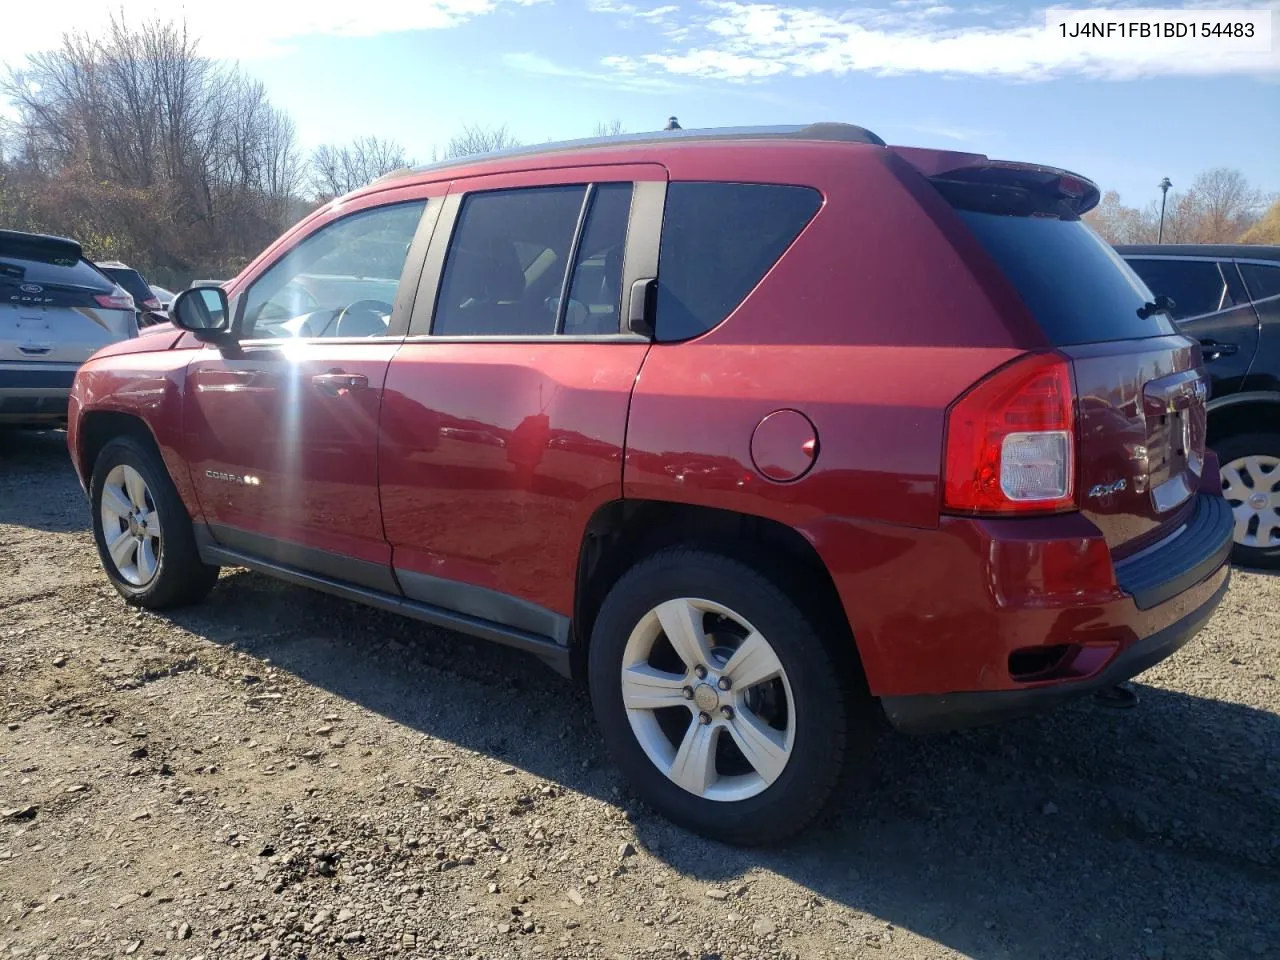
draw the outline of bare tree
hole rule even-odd
[[[1269,198],[1260,190],[1252,186],[1240,171],[1229,168],[1215,168],[1198,174],[1189,189],[1169,191],[1164,213],[1163,239],[1168,243],[1233,243],[1258,221]],[[1154,243],[1160,234],[1161,204],[1159,199],[1152,199],[1143,209],[1125,206],[1116,192],[1107,190],[1099,205],[1084,218],[1108,241],[1114,243]]]
[[[404,148],[395,141],[371,136],[358,138],[346,146],[323,145],[312,153],[310,164],[312,190],[319,198],[332,198],[362,187],[383,175],[409,165]]]
[[[466,125],[461,132],[450,139],[444,148],[443,159],[447,160],[517,147],[523,144],[510,133],[507,124],[495,127],[486,127],[479,125]]]
[[[616,119],[606,122],[597,122],[593,130],[592,136],[596,138],[602,138],[620,136],[626,132],[620,119]]]
[[[283,229],[296,211],[301,169],[292,120],[271,105],[261,83],[200,55],[196,39],[180,23],[148,21],[136,27],[115,18],[103,34],[67,33],[57,49],[29,57],[22,68],[9,71],[0,88],[18,110],[10,131],[4,170],[8,205],[21,212],[12,223],[77,236],[94,257],[119,256],[173,284],[198,272],[228,272],[257,252]]]
[[[1203,172],[1196,177],[1191,189],[1197,201],[1197,238],[1202,242],[1231,242],[1259,219],[1267,199],[1263,191],[1252,186],[1240,170],[1229,168],[1215,168]]]
[[[1115,244],[1155,242],[1155,228],[1146,212],[1124,205],[1116,191],[1105,191],[1098,206],[1085,215],[1085,220],[1108,242]]]

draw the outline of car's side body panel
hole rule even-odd
[[[542,630],[567,643],[579,553],[586,525],[598,507],[621,496],[623,453],[631,391],[650,343],[624,334],[573,338],[562,335],[519,337],[432,336],[429,331],[439,278],[459,206],[453,199],[473,192],[558,184],[665,183],[665,168],[652,164],[573,167],[534,176],[526,173],[455,180],[426,262],[408,339],[391,364],[381,428],[380,483],[384,521],[396,576],[406,596],[527,629]],[[648,208],[661,193],[636,189],[630,222],[661,213]],[[635,245],[650,242],[632,231],[625,259],[634,263],[647,259]]]
[[[246,543],[228,531],[243,531],[262,541],[282,541],[387,568],[391,556],[383,534],[377,484],[378,419],[388,366],[400,341],[374,340],[360,343],[322,342],[248,345],[231,357],[210,348],[191,357],[184,400],[184,430],[190,442],[188,461],[200,510],[209,523],[218,525],[217,540]],[[332,393],[324,385],[333,376],[361,377],[364,387]],[[390,578],[381,575],[373,582],[385,586]]]

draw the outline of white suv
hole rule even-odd
[[[73,240],[0,229],[0,424],[57,424],[66,421],[68,396],[76,370],[90,355],[107,344],[138,335],[137,313],[132,296],[84,258],[79,243]]]

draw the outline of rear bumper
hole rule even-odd
[[[890,528],[830,517],[806,529],[830,572],[849,620],[871,693],[880,699],[890,720],[901,729],[923,731],[967,726],[1035,711],[1137,674],[1175,651],[1201,627],[1220,600],[1228,580],[1233,518],[1216,485],[1216,463],[1181,527],[1152,547],[1115,563],[1099,529],[1079,512],[1039,518],[988,519],[945,517],[937,529]]]
[[[79,364],[47,362],[0,362],[0,422],[56,422],[66,420],[68,399]]]
[[[1032,715],[1134,677],[1170,656],[1192,639],[1209,620],[1229,587],[1229,572],[1225,567],[1220,570],[1220,583],[1205,602],[1190,613],[1169,626],[1126,647],[1102,671],[1086,679],[1014,690],[889,697],[882,698],[882,706],[891,724],[900,731],[911,733],[929,733],[975,726]]]

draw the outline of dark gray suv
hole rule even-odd
[[[1280,568],[1280,246],[1244,245],[1163,245],[1116,247],[1156,296],[1165,295],[1173,302],[1171,315],[1183,332],[1200,340],[1213,391],[1208,406],[1209,445],[1219,454],[1225,494],[1231,504],[1236,519],[1234,561],[1245,566]]]

